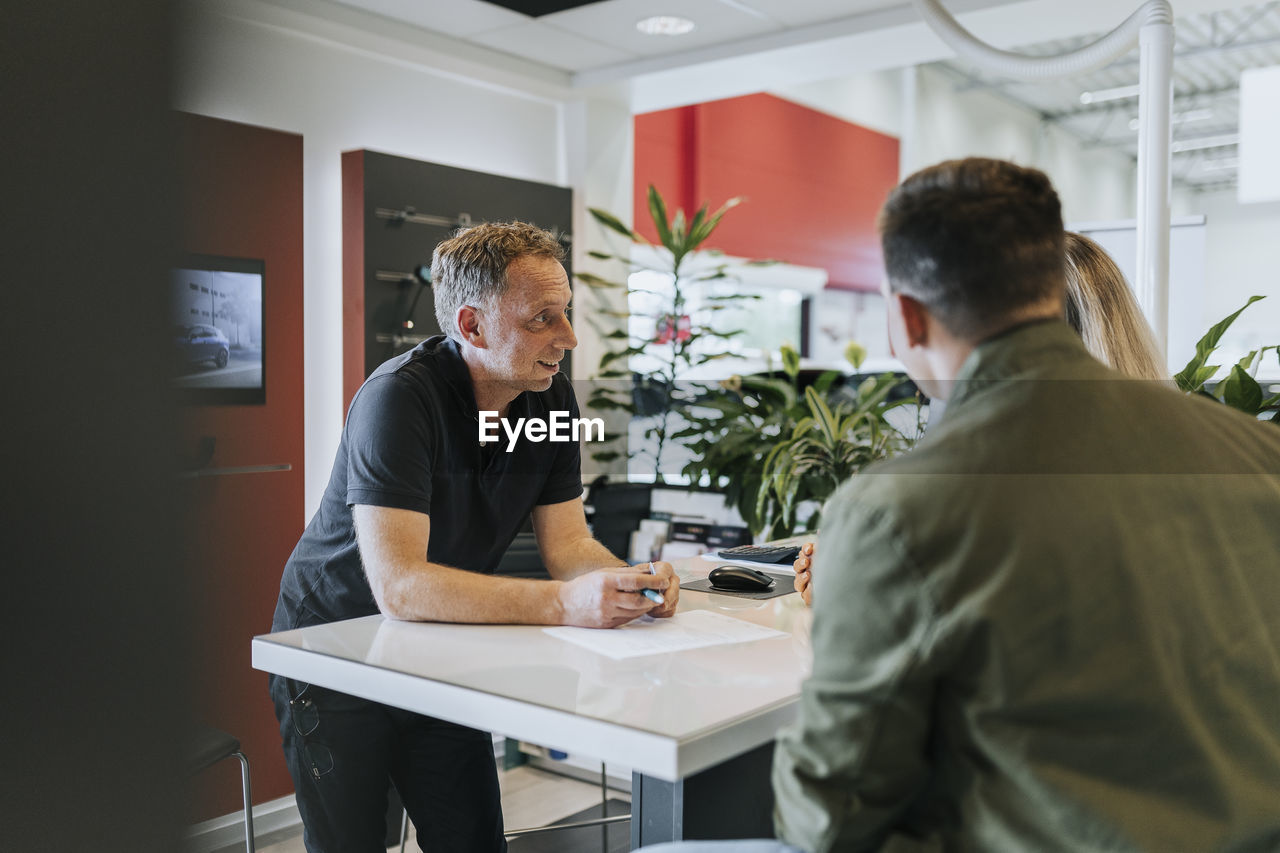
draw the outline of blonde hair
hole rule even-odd
[[[1134,378],[1160,380],[1168,380],[1169,376],[1155,342],[1154,334],[1145,319],[1120,269],[1101,246],[1086,236],[1067,231],[1065,259],[1067,320],[1081,336],[1086,347],[1094,357],[1117,370]]]

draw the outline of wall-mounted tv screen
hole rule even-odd
[[[264,261],[204,255],[188,255],[171,272],[171,316],[173,324],[172,364],[175,387],[182,401],[197,404],[260,404],[265,402],[263,289],[265,273]]]

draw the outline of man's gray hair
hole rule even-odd
[[[442,331],[459,342],[462,336],[456,324],[457,310],[464,305],[483,307],[489,306],[508,289],[507,270],[512,261],[524,256],[548,257],[562,263],[565,257],[564,248],[553,234],[528,223],[512,222],[508,223],[486,223],[459,230],[454,236],[440,243],[434,250],[431,271],[436,317]]]

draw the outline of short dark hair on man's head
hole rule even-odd
[[[507,269],[514,260],[524,256],[547,257],[562,263],[566,253],[555,235],[528,223],[512,222],[508,223],[486,223],[462,229],[436,247],[432,257],[431,274],[437,320],[443,332],[456,340],[461,336],[456,324],[457,310],[464,305],[488,305],[507,290]]]
[[[890,290],[917,298],[954,336],[975,341],[1002,329],[1024,309],[1063,296],[1064,232],[1059,199],[1045,173],[1003,161],[978,158],[942,162],[911,175],[891,193],[880,213],[878,222]]]

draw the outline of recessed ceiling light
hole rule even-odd
[[[636,26],[639,31],[648,35],[663,35],[672,36],[685,34],[696,28],[693,21],[685,18],[673,16],[653,16],[637,22]]]

